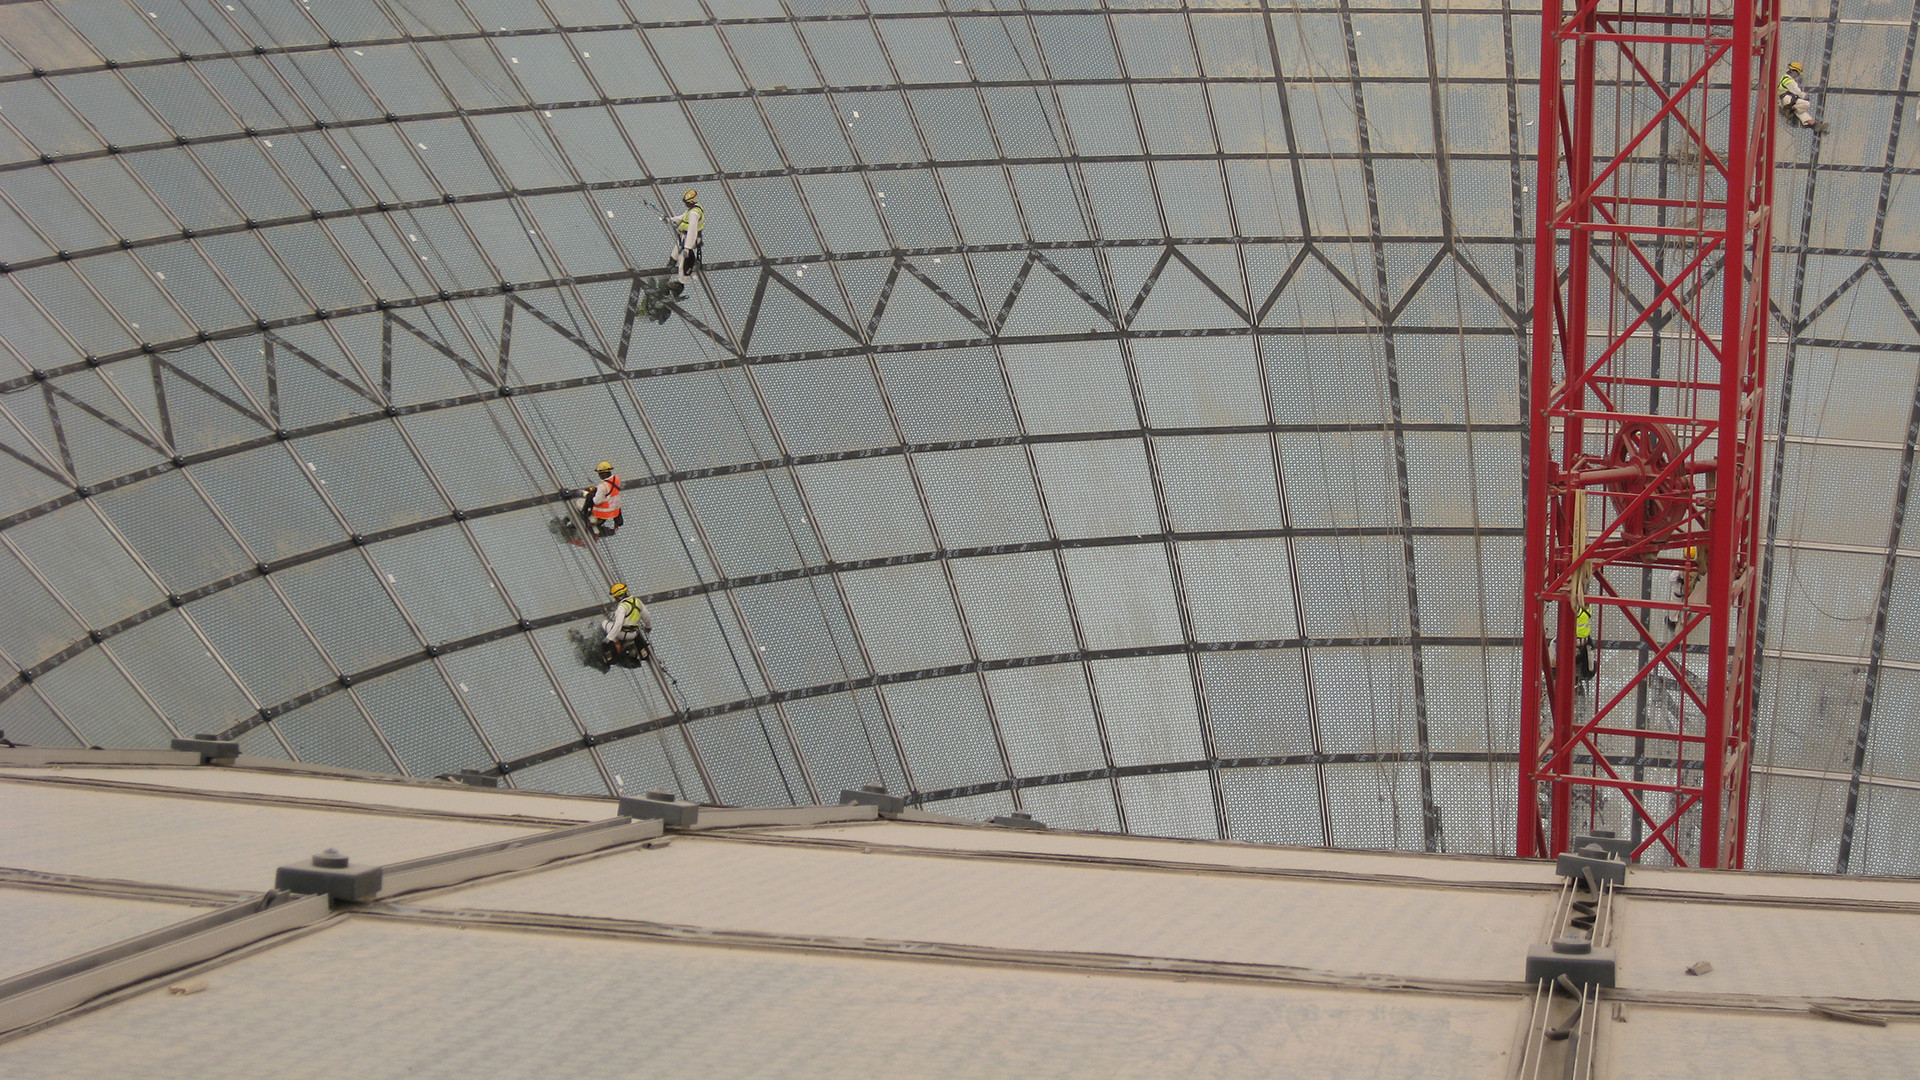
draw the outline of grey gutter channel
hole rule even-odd
[[[45,1021],[96,998],[148,979],[185,968],[268,938],[317,923],[331,913],[326,898],[275,892],[265,893],[174,924],[0,982],[0,1036]]]

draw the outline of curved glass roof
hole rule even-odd
[[[1523,5],[953,0],[29,0],[0,7],[0,660],[0,727],[19,742],[140,746],[203,730],[236,735],[250,753],[422,775],[481,768],[522,787],[578,792],[662,787],[733,804],[834,801],[842,787],[875,782],[977,818],[1019,807],[1052,825],[1311,844],[1498,853],[1512,849],[1522,417],[1538,12]],[[1915,441],[1916,273],[1920,250],[1910,92],[1915,10],[1851,1],[1790,8],[1786,33],[1831,132],[1782,132],[1767,621],[1751,865],[1860,872],[1920,871],[1920,557],[1903,515]],[[645,595],[667,677],[586,669],[569,635],[598,615],[612,579]],[[657,210],[697,186],[708,215],[707,270],[661,323],[646,298],[671,245]],[[606,458],[626,478],[626,527],[589,551],[556,538],[557,496]]]

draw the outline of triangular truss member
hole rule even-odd
[[[946,291],[916,271],[912,265],[902,260],[895,264],[898,272],[890,278],[868,330],[871,341],[877,345],[897,344],[905,342],[975,340],[987,335],[987,329]]]
[[[584,339],[575,328],[561,323],[516,293],[508,295],[508,303],[525,311],[542,326],[558,335],[574,348],[584,353],[597,363],[611,370],[618,370],[619,365],[598,346]],[[506,371],[508,355],[503,349],[502,370]],[[575,377],[585,373],[575,372],[560,378]]]
[[[57,458],[57,451],[50,445],[51,439],[35,433],[19,418],[19,405],[43,400],[44,396],[32,398],[17,394],[9,399],[0,399],[0,415],[5,416],[11,426],[43,460],[36,460],[11,445],[12,438],[0,440],[0,451],[49,477],[64,486],[71,487],[76,483],[71,471]],[[50,436],[52,431],[49,427],[44,434]]]
[[[375,406],[383,405],[378,395],[355,379],[326,363],[281,335],[273,332],[268,332],[263,336],[272,347],[268,350],[267,361],[270,373],[275,370],[277,354],[290,355],[334,383],[346,389],[356,396]],[[278,376],[285,377],[285,371],[277,371]]]
[[[1258,306],[1256,312],[1256,323],[1265,324],[1268,315],[1290,283],[1311,256],[1310,245],[1301,245],[1288,260],[1275,283]]]
[[[1863,260],[1856,265],[1833,291],[1805,311],[1795,331],[1795,336],[1834,340],[1848,331],[1863,299],[1869,306],[1868,317],[1874,317],[1873,309],[1884,309],[1891,299],[1878,283],[1878,276],[1872,273],[1872,260]],[[1869,278],[1875,281],[1875,285],[1862,286]]]
[[[1425,264],[1390,314],[1393,322],[1438,326],[1485,326],[1500,323],[1515,325],[1515,316],[1511,307],[1457,248],[1442,245]]]
[[[1250,321],[1241,305],[1174,245],[1166,246],[1128,308],[1124,321],[1130,330],[1176,330],[1242,325]]]
[[[1093,333],[1116,326],[1110,313],[1038,252],[1031,254],[1004,303],[997,319],[999,335],[1008,337]]]
[[[1303,247],[1298,264],[1290,268],[1262,307],[1264,314],[1260,324],[1271,326],[1279,319],[1279,325],[1335,325],[1340,322],[1351,301],[1359,304],[1369,322],[1380,323],[1383,315],[1377,303],[1329,258],[1317,241]],[[1298,308],[1290,311],[1280,302],[1283,298],[1297,302]]]
[[[127,414],[124,406],[102,386],[92,387],[84,376],[71,376],[63,379],[50,380],[45,384],[53,396],[68,405],[61,410],[69,422],[83,424],[87,422],[74,414],[82,413],[138,444],[149,452],[170,457],[172,452],[135,427],[134,418]],[[60,408],[50,401],[50,407]]]
[[[429,348],[450,360],[490,386],[497,387],[501,381],[495,373],[483,368],[473,360],[461,354],[434,335],[423,330],[402,316],[390,315],[393,324],[410,335]]]
[[[243,399],[244,393],[206,346],[194,346],[177,352],[155,356],[153,369],[158,386],[156,394],[171,427],[181,433],[172,440],[185,453],[243,440],[273,429],[275,424]],[[236,415],[245,423],[230,423]]]
[[[1874,262],[1874,269],[1896,305],[1909,324],[1916,332],[1920,332],[1920,318],[1906,294],[1895,281],[1884,260],[1876,258]]]
[[[1453,258],[1464,275],[1475,283],[1500,313],[1515,326],[1524,325],[1528,316],[1517,304],[1492,283],[1492,279],[1480,269],[1471,256],[1456,245],[1452,245]]]
[[[1421,257],[1428,245],[1402,244],[1388,248],[1386,254],[1386,286],[1387,322],[1396,321],[1412,299],[1416,297],[1445,260],[1448,250],[1445,244],[1432,247],[1430,256]]]
[[[1118,326],[1119,320],[1100,296],[1106,292],[1095,255],[1089,250],[1059,249],[1050,254],[1046,251],[1034,251],[1034,258],[1055,275],[1086,303],[1102,313],[1108,323]],[[1080,272],[1075,274],[1075,264],[1079,264]]]
[[[961,297],[973,295],[975,291],[963,258],[932,256],[905,263],[904,270],[915,277],[945,303],[951,307],[983,334],[990,332],[988,325],[974,306]]]
[[[740,334],[743,349],[754,354],[777,355],[855,347],[860,344],[860,334],[841,317],[830,311],[802,288],[793,284],[772,268],[763,268],[746,322]]]

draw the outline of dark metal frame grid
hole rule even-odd
[[[1415,537],[1453,537],[1472,541],[1477,564],[1486,558],[1481,544],[1487,539],[1517,536],[1517,529],[1484,525],[1477,509],[1468,527],[1415,525],[1410,498],[1407,435],[1412,433],[1464,433],[1471,447],[1474,434],[1507,434],[1521,430],[1519,423],[1427,423],[1407,420],[1400,413],[1397,344],[1454,338],[1518,339],[1515,329],[1528,315],[1482,275],[1477,263],[1511,254],[1515,296],[1525,296],[1524,188],[1531,173],[1524,146],[1520,87],[1527,81],[1515,55],[1526,57],[1531,38],[1524,28],[1526,13],[1508,3],[1472,14],[1500,21],[1505,69],[1500,77],[1443,76],[1439,68],[1442,38],[1451,33],[1448,9],[1422,3],[1418,13],[1425,39],[1426,71],[1420,75],[1382,77],[1365,72],[1354,31],[1357,17],[1413,14],[1410,8],[1377,10],[1342,2],[1312,12],[1335,17],[1346,41],[1345,64],[1288,71],[1278,34],[1301,8],[1264,4],[1259,9],[1270,70],[1280,70],[1284,77],[1202,74],[1198,67],[1187,75],[1131,74],[1116,17],[1131,13],[1107,8],[1027,9],[1003,2],[991,10],[873,13],[851,6],[844,12],[795,3],[767,17],[735,17],[723,3],[690,10],[691,18],[570,25],[542,5],[539,10],[553,25],[534,29],[358,38],[312,23],[304,44],[281,44],[259,31],[250,33],[233,13],[212,15],[223,23],[206,32],[234,44],[224,51],[195,51],[190,63],[181,56],[28,71],[30,49],[18,49],[20,72],[0,75],[0,93],[9,82],[44,85],[59,97],[55,79],[73,74],[113,71],[134,100],[145,100],[126,74],[142,67],[183,68],[227,112],[227,129],[155,142],[154,147],[185,147],[185,154],[250,139],[310,135],[334,143],[360,130],[444,119],[462,125],[484,157],[492,154],[475,121],[501,115],[540,127],[560,151],[568,183],[516,189],[509,166],[492,158],[485,163],[498,191],[442,192],[437,198],[344,200],[341,208],[321,209],[284,170],[279,178],[305,204],[305,214],[247,220],[244,196],[226,194],[238,217],[231,223],[194,230],[176,221],[173,235],[131,236],[112,244],[61,251],[50,236],[35,233],[45,252],[11,260],[9,276],[70,263],[79,268],[106,256],[140,259],[142,252],[180,243],[200,252],[216,275],[220,261],[206,256],[206,241],[321,222],[318,229],[345,263],[359,264],[327,225],[359,219],[389,218],[404,233],[417,214],[445,212],[487,264],[484,279],[497,283],[381,297],[369,281],[369,302],[331,306],[314,295],[304,295],[309,312],[252,318],[245,292],[229,281],[224,286],[249,318],[231,324],[208,324],[176,305],[181,324],[193,329],[189,337],[148,342],[116,313],[121,332],[135,345],[89,353],[77,334],[66,335],[82,360],[27,363],[25,349],[14,350],[32,374],[0,379],[0,410],[5,408],[6,394],[35,393],[45,402],[58,446],[43,446],[11,415],[3,452],[67,489],[66,492],[0,518],[0,539],[81,627],[88,624],[8,537],[6,531],[96,494],[114,490],[177,469],[250,559],[254,554],[205,488],[194,480],[194,466],[275,443],[499,398],[524,430],[553,486],[563,479],[552,461],[558,448],[542,448],[522,408],[550,392],[595,385],[624,390],[628,406],[647,431],[642,456],[665,466],[628,490],[658,487],[673,493],[674,505],[692,508],[683,484],[715,476],[786,473],[785,485],[800,500],[809,543],[793,539],[800,567],[776,572],[712,578],[696,585],[648,594],[649,602],[717,595],[730,608],[731,622],[719,620],[743,634],[759,684],[776,686],[752,641],[752,622],[739,606],[738,589],[788,579],[830,583],[860,656],[857,676],[842,655],[841,666],[846,678],[801,688],[779,689],[693,708],[672,707],[654,718],[613,730],[592,730],[571,703],[565,681],[553,670],[545,649],[532,648],[556,694],[566,707],[576,738],[526,754],[497,753],[461,694],[452,693],[496,771],[510,776],[585,749],[603,785],[612,785],[613,772],[602,757],[601,745],[670,728],[687,736],[683,745],[709,794],[719,787],[687,726],[701,719],[752,712],[767,732],[768,709],[780,730],[785,753],[774,750],[768,734],[772,765],[797,764],[805,790],[786,789],[801,800],[834,796],[818,788],[786,704],[809,698],[955,675],[971,675],[977,683],[1003,775],[957,786],[927,789],[913,775],[917,762],[903,740],[885,694],[872,695],[907,784],[925,801],[1006,792],[1019,807],[1022,789],[1105,780],[1113,803],[1114,822],[1128,828],[1127,801],[1119,782],[1129,776],[1204,770],[1209,782],[1216,835],[1234,835],[1234,820],[1222,788],[1220,769],[1310,764],[1314,769],[1321,843],[1335,843],[1325,768],[1328,764],[1406,763],[1417,770],[1420,806],[1419,838],[1401,837],[1398,842],[1431,850],[1459,849],[1443,832],[1430,769],[1434,763],[1485,762],[1490,789],[1497,787],[1492,769],[1513,759],[1495,748],[1491,723],[1486,753],[1436,751],[1428,744],[1427,711],[1431,691],[1425,683],[1423,658],[1428,648],[1511,649],[1513,638],[1483,633],[1469,638],[1422,633],[1415,573]],[[547,236],[548,223],[521,209],[529,201],[548,196],[616,196],[632,189],[661,194],[689,183],[725,191],[729,207],[742,205],[731,189],[742,182],[784,176],[855,175],[882,212],[878,218],[886,246],[872,251],[772,254],[762,249],[749,217],[738,219],[753,258],[718,261],[709,268],[710,278],[740,271],[752,278],[751,298],[742,310],[710,292],[706,304],[689,303],[681,315],[708,337],[713,356],[672,366],[638,367],[630,364],[638,292],[631,293],[619,329],[578,313],[592,310],[584,291],[634,279],[629,245],[601,219],[604,238],[625,265],[617,270],[572,274],[553,271],[568,250]],[[1351,337],[1363,342],[1386,379],[1383,424],[1281,422],[1275,415],[1268,363],[1256,360],[1265,398],[1265,424],[1167,428],[1147,424],[1146,394],[1133,359],[1133,342],[1200,335],[1271,340],[1306,335],[1309,338]],[[397,768],[401,761],[382,731],[379,718],[354,687],[416,664],[429,664],[450,689],[459,684],[446,665],[446,656],[512,636],[578,621],[594,611],[590,606],[529,618],[515,608],[506,585],[489,569],[491,584],[511,608],[512,622],[450,641],[432,641],[397,590],[387,587],[388,596],[418,638],[420,650],[361,671],[340,671],[311,629],[301,624],[301,633],[326,661],[336,679],[280,701],[258,701],[193,619],[192,602],[264,578],[297,623],[298,609],[273,574],[355,548],[409,534],[453,526],[465,534],[464,547],[478,554],[482,565],[490,566],[472,523],[548,502],[539,494],[476,508],[463,505],[434,482],[448,512],[376,533],[354,535],[347,517],[319,485],[313,488],[349,538],[277,560],[259,557],[253,568],[200,586],[104,626],[23,670],[0,689],[0,701],[31,687],[33,695],[58,718],[59,706],[35,682],[65,662],[97,646],[140,692],[139,683],[105,644],[114,636],[175,608],[257,711],[230,731],[293,757],[293,748],[275,728],[272,720],[334,693],[345,693]],[[200,453],[180,453],[163,396],[159,400],[159,429],[138,430],[64,388],[70,378],[97,367],[108,373],[144,357],[161,386],[159,373],[170,353],[197,347],[258,342],[265,353],[284,353],[366,400],[368,411],[294,429],[282,428],[278,400],[227,401],[261,429],[259,436]],[[568,140],[553,136],[552,115],[568,108],[610,110],[615,104],[673,104],[711,162],[724,162],[704,131],[691,102],[734,102],[748,105],[772,134],[779,167],[593,182],[571,161],[566,161]],[[327,120],[310,113],[309,121],[279,127],[248,126],[244,106],[230,101],[200,69],[215,60],[257,59],[277,74],[283,90],[299,98],[284,70],[271,66],[271,59],[380,45],[403,46],[458,108],[452,111],[378,111],[360,118]],[[876,184],[886,183],[890,174],[935,166],[997,168],[1008,190],[1021,191],[1013,170],[1028,166],[1053,166],[1067,176],[1085,235],[1098,239],[1039,241],[1021,204],[1009,211],[1019,218],[1024,241],[1015,243],[916,245],[895,234]],[[516,80],[525,103],[467,109],[422,47],[431,43],[484,46],[502,73],[505,46],[516,40],[642,26],[639,37],[670,93],[542,104]],[[729,36],[715,34],[747,90],[680,94],[653,38],[661,29],[863,22],[876,31],[873,38],[892,81],[870,85],[829,86],[826,69],[799,35],[805,62],[821,88],[755,88]],[[817,98],[845,125],[843,97],[870,91],[959,90],[971,94],[993,140],[993,156],[965,159],[938,156],[932,135],[912,106],[905,110],[921,160],[866,162],[856,140],[848,139],[849,165],[801,166],[782,142],[780,125],[770,121],[767,110],[783,98]],[[1283,539],[1298,634],[1284,639],[1233,642],[1198,641],[1175,544],[1197,540]],[[899,456],[904,462],[933,540],[933,550],[889,558],[837,561],[797,478],[800,466],[880,456]],[[1265,435],[1282,516],[1276,528],[1208,532],[1175,529],[1167,504],[1167,489],[1156,457],[1157,440],[1187,435]],[[917,455],[984,446],[1020,447],[1045,517],[1047,540],[947,550],[915,460]],[[892,446],[837,453],[793,454],[784,441],[754,370],[769,365],[835,357],[866,357],[896,438]],[[1136,413],[1143,421],[1137,428],[1037,434],[1025,429],[1003,345],[1087,340],[1117,341]],[[1201,667],[1201,655],[1215,650],[1299,649],[1314,751],[1264,756],[1225,755],[1218,750],[1210,727],[1211,701]],[[1398,502],[1398,525],[1296,529],[1289,519],[1285,471],[1280,468],[1281,440],[1288,435],[1383,431],[1392,448],[1392,469]],[[1017,435],[945,442],[912,442],[876,359],[890,353],[988,348],[998,364],[1017,424]],[[954,560],[1018,552],[1050,553],[1073,628],[1074,651],[1012,659],[983,659],[954,576]],[[1406,574],[1409,633],[1384,637],[1357,633],[1349,638],[1308,634],[1308,612],[1293,541],[1300,538],[1399,537]],[[967,644],[965,664],[876,674],[854,606],[847,600],[843,574],[883,566],[937,563]],[[1159,533],[1093,538],[1063,537],[1046,508],[1047,489],[1033,449],[1049,444],[1139,439],[1147,451]],[[1411,656],[1415,747],[1411,752],[1327,750],[1309,656],[1316,647],[1405,648]],[[1079,668],[1106,763],[1101,768],[1021,777],[1015,768],[996,710],[1002,707],[987,680],[987,672],[1039,664],[1072,664]],[[1089,648],[1070,580],[1066,552],[1098,547],[1147,544],[1161,547],[1171,573],[1182,641],[1130,648]],[[771,448],[756,447],[753,461],[701,469],[672,465],[635,392],[635,382],[694,371],[722,371],[722,377],[741,382],[773,440]],[[1105,660],[1184,655],[1205,757],[1165,763],[1126,764],[1116,760],[1093,665]],[[1094,188],[1086,176],[1089,167],[1112,162],[1187,162],[1214,165],[1231,227],[1230,236],[1181,236],[1160,189],[1148,180],[1162,235],[1137,239],[1106,238],[1093,221]],[[1143,148],[1153,144],[1138,94],[1143,86],[1199,86],[1213,152],[1104,155],[1081,152],[1074,144],[1062,87],[1105,87],[1124,93],[1135,140]],[[1207,86],[1239,83],[1275,87],[1284,137],[1290,147],[1314,141],[1296,131],[1297,124],[1317,122],[1325,128],[1324,92],[1338,107],[1351,108],[1358,144],[1350,152],[1332,146],[1282,156],[1226,152]],[[1227,170],[1231,162],[1272,162],[1290,172],[1293,209],[1306,235],[1245,236]],[[1512,204],[1511,233],[1484,236],[1461,235],[1454,222],[1451,166],[1456,160],[1496,162],[1507,170]],[[1390,233],[1383,223],[1378,166],[1403,160],[1434,164],[1439,187],[1440,232],[1433,235]],[[902,344],[875,344],[897,282],[910,276],[980,331],[978,337]],[[101,422],[148,446],[162,461],[135,472],[82,486],[60,425],[61,409],[80,423]],[[472,394],[410,404],[394,404],[391,342],[395,334],[412,335],[478,379]],[[569,340],[596,365],[596,375],[530,384],[514,384],[509,369],[512,320],[530,315]],[[1371,88],[1401,83],[1425,88],[1431,113],[1432,152],[1389,151],[1372,146],[1366,99]],[[1165,271],[1184,272],[1210,291],[1246,324],[1157,331],[1133,326]],[[1505,153],[1467,153],[1448,149],[1444,91],[1456,86],[1498,87],[1507,96]],[[1111,329],[1089,333],[1003,335],[1024,285],[1034,275],[1081,298]],[[965,79],[929,82],[903,76],[882,25],[902,20],[942,23],[955,41]],[[546,273],[537,277],[499,270],[459,208],[505,202],[536,237]],[[1052,54],[1035,19],[1070,17],[1101,29],[1119,66],[1117,78],[1068,78],[1049,66]],[[1474,300],[1493,305],[1502,324],[1413,326],[1398,320],[1444,265],[1478,291]],[[845,346],[769,354],[752,348],[757,326],[771,296],[790,306],[796,301],[829,323],[848,339]],[[1336,318],[1336,326],[1264,326],[1274,308],[1303,267],[1336,283],[1354,307]],[[1365,232],[1351,225],[1322,230],[1309,203],[1310,167],[1356,165],[1364,190]],[[975,256],[1023,252],[1017,276],[998,310],[976,314],[968,301],[954,298],[923,266],[954,257],[966,270],[967,285],[991,307],[994,294],[978,278]],[[1058,152],[1049,155],[1015,153],[985,94],[1000,88],[1028,88]],[[0,199],[12,175],[52,175],[84,205],[87,197],[57,166],[138,153],[147,147],[114,145],[87,126],[97,148],[0,166]],[[1805,332],[1862,276],[1858,272],[1801,316],[1786,319],[1792,329],[1782,393],[1792,393],[1792,347],[1839,346],[1920,352],[1912,341],[1864,342],[1815,338]],[[1868,251],[1812,245],[1804,214],[1797,247],[1788,248],[1798,258],[1794,280],[1794,309],[1800,305],[1807,258],[1842,254],[1870,256],[1880,279],[1899,297],[1899,289],[1881,261],[1920,259],[1920,253],[1882,250],[1879,229]],[[1916,171],[1896,164],[1897,118],[1905,107],[1905,89],[1894,91],[1895,139],[1889,140],[1884,167],[1788,162],[1783,169],[1805,173],[1810,206],[1814,176],[1870,170],[1880,176],[1883,213],[1894,178]],[[1023,69],[1021,78],[983,72],[963,23],[998,26]],[[334,320],[373,315],[378,319],[385,345],[379,375],[358,365],[371,363],[371,357],[355,358]],[[1251,244],[1292,244],[1297,250],[1283,275],[1264,295],[1255,292],[1246,252]],[[892,265],[870,316],[862,326],[857,316],[867,305],[857,303],[844,271],[875,258],[890,259]],[[831,313],[781,272],[786,268],[824,266],[844,308],[856,314],[851,322]],[[1159,253],[1138,289],[1124,295],[1111,261],[1129,249],[1157,248]],[[318,325],[355,370],[342,372],[288,340],[288,334]],[[1408,279],[1394,280],[1389,263],[1405,251],[1432,250],[1396,304],[1379,301]],[[471,327],[481,298],[498,297],[500,347],[491,349]],[[1194,256],[1218,248],[1233,254],[1238,281],[1219,283]],[[342,167],[369,194],[395,190],[357,164],[362,159],[341,152]],[[688,524],[699,537],[695,565],[724,566],[697,513]],[[1871,681],[1861,719],[1852,790],[1857,793],[1864,775],[1867,722],[1872,710]],[[955,237],[966,236],[944,183],[934,183],[943,217]],[[1200,12],[1177,15],[1191,58],[1206,55],[1194,26]],[[819,215],[807,202],[807,188],[794,186],[807,227],[827,237]],[[406,425],[391,422],[428,478],[435,475]],[[351,63],[341,65],[376,111],[381,96]],[[1888,543],[1880,620],[1884,621],[1897,544]],[[48,310],[65,299],[21,295],[58,328],[61,321]],[[396,26],[409,5],[403,2],[369,4]],[[161,579],[117,530],[113,535],[163,592]],[[301,281],[271,243],[260,246],[291,283]],[[438,175],[432,164],[407,141],[415,168],[425,177]],[[1817,25],[1825,26],[1829,48],[1840,22],[1838,4]],[[477,22],[458,0],[443,0],[437,11],[463,13],[469,24]],[[227,186],[203,162],[194,166],[216,192]],[[105,290],[82,276],[76,278],[111,313]],[[127,419],[143,416],[107,378]],[[1915,442],[1910,431],[1904,445],[1901,497]],[[644,159],[623,124],[614,124],[635,161]],[[1064,265],[1069,259],[1092,260],[1092,279]],[[28,142],[7,114],[0,115],[9,133]],[[456,333],[449,336],[437,315],[450,313]],[[1847,834],[1851,834],[1856,796],[1849,798]],[[600,92],[600,85],[586,64],[579,71]],[[1497,817],[1496,796],[1488,792],[1488,817]],[[806,549],[823,552],[825,560],[808,563]],[[112,532],[114,524],[94,506],[99,523]],[[1779,483],[1769,521],[1778,522]],[[1486,677],[1488,709],[1493,708],[1492,677]],[[1313,108],[1319,117],[1296,117],[1296,109]],[[1396,791],[1391,775],[1378,778],[1389,792]],[[1878,671],[1880,639],[1876,636],[1872,662]],[[29,223],[10,197],[5,207]],[[161,108],[153,106],[153,119],[164,127]],[[1897,540],[1902,518],[1896,513],[1892,537]],[[245,391],[249,383],[235,374],[233,384]],[[149,697],[146,704],[165,720],[165,714]],[[1340,254],[1362,254],[1362,261],[1345,261]],[[64,23],[68,32],[83,38],[77,25]],[[742,671],[741,679],[749,689],[755,684]],[[546,309],[557,298],[560,313]]]

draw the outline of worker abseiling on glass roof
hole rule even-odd
[[[682,195],[686,209],[681,215],[662,219],[675,226],[676,243],[670,265],[674,273],[673,292],[678,296],[691,280],[691,275],[700,262],[703,241],[704,211],[699,203],[697,189],[687,189]]]
[[[638,597],[631,595],[625,583],[615,583],[608,589],[613,602],[608,618],[601,623],[603,633],[602,658],[609,667],[616,665],[636,667],[645,662],[651,651],[646,635],[652,625],[650,613]]]
[[[1584,692],[1584,686],[1593,679],[1596,669],[1595,641],[1592,635],[1592,620],[1588,609],[1583,607],[1578,610],[1575,620],[1575,632],[1576,644],[1575,665],[1576,684]]]
[[[582,519],[588,522],[593,535],[603,538],[611,537],[624,522],[620,498],[621,483],[610,462],[603,461],[596,466],[598,481],[594,486],[579,490],[573,506]]]
[[[1810,99],[1798,80],[1804,69],[1802,64],[1796,61],[1788,64],[1778,83],[1778,104],[1783,112],[1796,119],[1801,127],[1815,127],[1824,132],[1828,126],[1823,122],[1816,122],[1811,115]]]

